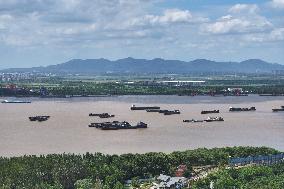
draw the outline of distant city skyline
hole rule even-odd
[[[217,61],[234,61],[239,62],[244,60],[257,58],[268,62],[284,64],[284,0],[233,0],[229,1],[219,0],[107,0],[0,0],[0,69],[15,67],[23,67],[42,66],[61,63],[73,59],[87,59],[104,58],[114,60],[129,57],[150,59],[159,58],[181,60],[187,61],[202,58]]]

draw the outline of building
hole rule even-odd
[[[193,86],[200,85],[205,83],[205,81],[186,81],[178,80],[174,80],[172,81],[159,81],[157,82],[164,85],[177,86]]]
[[[149,188],[152,189],[180,189],[186,187],[188,184],[188,179],[184,177],[171,177],[166,175],[160,174],[157,178],[155,182],[153,182],[153,186]]]
[[[178,177],[183,177],[185,172],[187,171],[187,166],[185,165],[179,165],[177,168],[176,173],[175,171],[175,176]]]

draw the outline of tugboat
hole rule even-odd
[[[198,120],[192,119],[190,120],[183,120],[183,122],[189,123],[189,122],[193,123],[202,122],[205,120]]]
[[[97,116],[101,118],[108,118],[115,117],[115,115],[110,115],[109,113],[105,113],[97,114],[90,113],[89,116]]]
[[[138,123],[134,126],[132,126],[129,122],[125,121],[121,122],[117,121],[113,121],[113,122],[94,123],[92,123],[88,126],[90,127],[94,127],[104,130],[110,130],[127,129],[134,129],[147,128],[147,124],[143,122],[140,122]]]
[[[51,117],[49,116],[32,116],[34,117],[29,117],[29,120],[32,121],[38,121],[39,122],[46,121]]]
[[[219,110],[211,110],[209,111],[201,111],[201,114],[208,114],[215,113],[219,113]]]
[[[246,111],[256,111],[256,108],[255,107],[245,108],[237,108],[231,107],[230,106],[229,111],[233,112]]]
[[[221,117],[209,117],[203,121],[208,122],[220,121],[224,121],[225,120]]]
[[[153,110],[157,110],[161,108],[157,106],[143,106],[145,107],[142,106],[138,107],[134,105],[132,105],[130,109],[133,110],[151,110],[149,109]]]
[[[284,106],[280,106],[282,107],[277,109],[272,109],[273,113],[274,112],[284,111]]]

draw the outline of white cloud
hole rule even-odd
[[[232,15],[228,15],[224,17],[223,17],[216,22],[215,23],[207,24],[207,25],[203,27],[203,31],[214,34],[219,34],[236,33],[240,33],[255,32],[264,31],[270,28],[271,28],[272,24],[264,18],[262,17],[248,18],[240,17],[242,18],[237,18],[230,16]]]
[[[284,0],[272,0],[271,5],[275,8],[283,9],[284,7]]]
[[[2,30],[7,28],[12,20],[13,20],[13,17],[11,15],[7,14],[2,14],[4,15],[0,15],[0,31],[2,28]]]
[[[255,13],[259,10],[259,7],[255,4],[237,4],[235,5],[229,9],[229,12],[232,13],[244,13],[242,12],[254,14]]]
[[[147,6],[151,6],[154,1],[144,0],[107,0],[109,1],[101,0],[50,0],[46,1],[38,0],[12,0],[8,1],[4,0],[0,0],[0,41],[4,42],[6,45],[19,46],[29,46],[43,44],[55,45],[60,43],[64,45],[65,41],[69,42],[71,41],[80,43],[89,42],[97,40],[103,40],[108,38],[110,32],[114,32],[116,36],[125,36],[125,33],[129,33],[129,36],[134,37],[140,37],[147,34],[140,31],[133,31],[132,33],[124,30],[128,30],[130,28],[119,28],[119,26],[126,21],[141,15],[146,15]],[[115,27],[122,31],[118,32],[114,30]],[[108,25],[112,26],[109,31]]]
[[[185,22],[189,22],[191,21],[193,17],[190,11],[186,10],[170,9],[171,10],[166,10],[162,16],[155,16],[149,15],[148,17],[150,22],[155,24],[156,23],[163,23],[161,24],[168,23],[176,23]]]
[[[274,29],[270,34],[270,39],[273,39],[271,40],[277,41],[284,40],[284,28],[277,28],[279,29]]]
[[[166,25],[182,23],[197,23],[204,22],[208,20],[207,18],[193,16],[189,10],[171,9],[166,9],[162,15],[146,15],[141,18],[135,18],[131,20],[130,20],[128,24],[134,26],[145,26],[150,25],[154,26],[161,25]]]
[[[284,28],[277,28],[268,33],[251,34],[244,36],[244,40],[246,41],[253,42],[275,42],[284,41]]]
[[[229,11],[230,14],[222,17],[215,21],[216,22],[206,24],[202,26],[201,30],[206,33],[219,34],[241,33],[258,32],[269,30],[272,28],[272,23],[269,21],[264,17],[257,14],[258,10],[259,9],[257,5],[243,4],[237,4],[230,8]]]

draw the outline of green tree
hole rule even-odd
[[[94,187],[94,184],[92,179],[84,179],[80,180],[77,180],[74,185],[75,185],[75,188],[78,189],[90,189]]]

